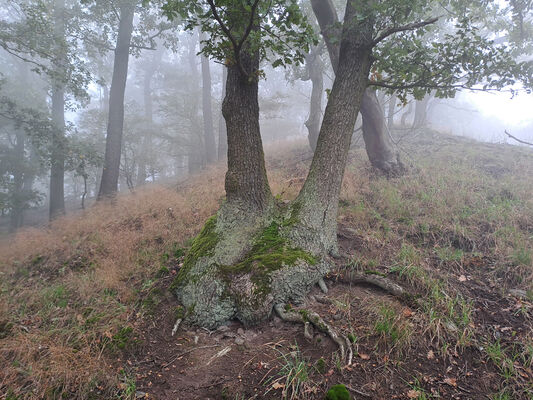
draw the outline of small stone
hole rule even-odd
[[[511,295],[522,299],[527,299],[528,296],[526,291],[525,290],[517,289],[510,289],[509,292]]]
[[[222,325],[218,327],[217,330],[221,332],[224,332],[228,330],[230,328],[226,325]]]
[[[239,335],[244,336],[245,333],[243,329],[242,328],[238,328],[237,333]]]
[[[333,315],[333,319],[336,321],[340,320],[342,317],[342,316],[340,313],[338,314]]]
[[[137,399],[144,398],[146,395],[146,393],[141,391],[136,391],[135,394],[135,398]]]
[[[235,340],[235,344],[239,345],[243,345],[245,343],[244,339],[240,338],[242,337],[237,337]]]

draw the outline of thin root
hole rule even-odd
[[[274,308],[280,318],[284,321],[304,324],[304,329],[306,324],[311,324],[320,331],[327,334],[338,346],[341,354],[341,360],[347,359],[347,365],[351,365],[353,356],[352,346],[348,339],[344,336],[339,334],[316,313],[311,311],[306,311],[305,316],[300,313],[292,311],[285,311],[283,304],[277,304]]]

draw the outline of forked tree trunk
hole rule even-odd
[[[205,158],[207,163],[212,163],[216,161],[217,157],[217,152],[214,132],[212,107],[211,86],[211,77],[209,59],[203,55],[201,57],[202,81],[202,109],[204,133]],[[200,34],[200,41],[204,40],[204,34]]]
[[[52,134],[50,183],[49,192],[49,219],[51,220],[65,213],[64,192],[64,165],[65,153],[64,139],[65,121],[64,112],[65,108],[64,89],[64,84],[61,77],[57,79],[53,79],[52,90],[52,120],[55,128]],[[54,35],[58,43],[63,43],[65,34],[64,8],[65,6],[64,0],[56,0],[54,11]],[[65,60],[63,54],[57,54],[58,59],[56,61],[59,74],[63,72]],[[65,51],[59,47],[57,51],[61,53]]]
[[[387,174],[400,174],[405,169],[400,160],[399,155],[394,146],[387,130],[384,114],[377,98],[375,91],[367,89],[360,108],[363,124],[362,128],[366,151],[372,166],[382,171]],[[314,13],[317,19],[323,36],[326,43],[332,66],[336,74],[338,64],[340,43],[338,39],[340,36],[340,25],[338,19],[337,13],[332,0],[312,0],[311,2]]]
[[[324,66],[321,60],[318,47],[313,47],[312,51],[306,56],[306,66],[309,80],[310,78],[312,86],[309,116],[305,124],[308,130],[308,138],[309,144],[312,150],[315,151],[321,124],[322,110],[322,98],[324,90],[323,85],[323,74]]]
[[[244,75],[236,64],[229,67],[226,96],[223,105],[228,137],[228,168],[225,184],[227,199],[215,217],[210,219],[192,243],[191,248],[172,286],[187,311],[186,317],[193,322],[209,328],[214,328],[232,318],[237,318],[246,325],[254,324],[268,317],[276,304],[299,303],[308,292],[330,269],[326,254],[337,251],[336,222],[339,195],[350,143],[362,96],[366,87],[371,63],[369,38],[372,27],[367,22],[353,23],[356,12],[352,2],[348,1],[337,74],[326,109],[312,164],[304,186],[297,199],[290,205],[276,205],[271,195],[266,173],[259,127],[258,85],[256,80]],[[258,68],[258,57],[252,58],[245,51],[241,55],[243,69],[254,75]]]
[[[118,188],[124,119],[124,99],[127,77],[130,45],[133,27],[133,22],[135,6],[130,1],[122,0],[120,7],[120,20],[115,51],[113,71],[109,101],[109,110],[104,164],[98,199],[112,196],[117,192]]]

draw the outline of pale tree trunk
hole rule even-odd
[[[128,70],[129,54],[131,38],[132,34],[135,5],[127,1],[122,1],[120,7],[120,20],[115,51],[114,52],[114,62],[109,101],[109,110],[104,164],[101,182],[98,197],[100,199],[116,194],[118,187],[124,118],[124,99]]]
[[[192,93],[191,97],[189,99],[189,108],[191,127],[188,150],[188,170],[189,174],[193,174],[202,169],[205,164],[203,138],[198,118],[199,100],[199,84],[198,86],[199,76],[197,66],[196,36],[189,39],[188,56],[190,75],[190,89]]]
[[[415,112],[413,124],[411,129],[416,129],[421,128],[425,126],[427,122],[427,113],[429,101],[431,100],[431,95],[426,95],[422,100],[416,101],[415,108]]]
[[[137,178],[137,186],[145,184],[147,176],[147,164],[152,163],[153,161],[153,145],[152,141],[153,121],[153,96],[151,84],[155,73],[161,60],[163,52],[158,49],[154,53],[152,59],[145,69],[143,83],[143,96],[145,117],[147,128],[143,134],[141,142],[142,144],[141,154],[139,156]]]
[[[218,159],[221,160],[225,159],[227,156],[227,136],[226,127],[223,115],[221,113],[219,118],[218,139]],[[222,102],[226,95],[226,87],[227,75],[228,75],[226,66],[222,66]]]
[[[202,81],[202,106],[203,120],[204,134],[205,158],[207,163],[212,163],[216,161],[217,157],[217,152],[214,132],[212,107],[211,86],[211,77],[209,59],[203,55],[201,57]],[[205,34],[200,33],[200,42],[205,40]]]
[[[320,129],[322,113],[322,98],[324,90],[323,85],[323,76],[324,66],[320,57],[320,49],[316,45],[306,57],[306,65],[309,81],[311,79],[312,87],[309,116],[305,124],[308,130],[308,139],[310,147],[314,152],[317,142]]]
[[[395,149],[386,127],[385,117],[374,90],[368,89],[363,98],[360,109],[363,125],[363,135],[365,142],[365,146],[371,165],[385,173],[394,175],[399,174],[404,170],[404,166],[400,161],[399,154]],[[311,0],[312,8],[317,19],[323,36],[325,40],[333,69],[336,74],[340,44],[338,39],[340,36],[340,26],[337,14],[332,0]],[[371,138],[370,142],[367,141]]]
[[[24,205],[23,194],[24,172],[24,161],[25,157],[24,140],[25,136],[23,132],[18,129],[15,138],[14,154],[16,158],[15,167],[13,171],[13,187],[11,190],[12,205],[10,213],[10,218],[9,231],[12,233],[22,226]]]
[[[405,127],[407,124],[407,119],[410,114],[411,114],[413,108],[413,104],[414,103],[410,102],[407,108],[402,115],[401,120],[400,122],[402,127]]]
[[[65,213],[64,194],[64,165],[65,151],[64,140],[65,120],[64,116],[65,102],[64,84],[60,78],[53,79],[52,88],[52,120],[54,124],[54,130],[52,134],[51,153],[51,165],[49,195],[49,219],[51,220]],[[64,0],[56,0],[54,11],[54,35],[58,43],[63,43],[65,34],[64,9],[65,5]],[[65,61],[63,55],[58,55],[57,65],[59,73],[63,70]],[[58,52],[64,51],[64,49],[58,48]]]
[[[388,110],[387,121],[387,125],[390,132],[394,127],[394,118],[396,111],[397,97],[394,93],[390,98],[389,101]]]

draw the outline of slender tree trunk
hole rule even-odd
[[[15,137],[16,141],[14,149],[14,154],[16,158],[15,167],[13,171],[13,187],[11,191],[11,195],[12,203],[10,213],[10,219],[9,232],[14,232],[22,225],[24,205],[23,182],[24,184],[24,163],[25,157],[24,140],[25,134],[18,129]]]
[[[201,57],[202,81],[202,102],[203,122],[204,134],[205,158],[207,163],[212,163],[216,161],[217,157],[217,152],[214,132],[213,121],[211,89],[211,77],[209,59],[203,55]],[[200,47],[201,45],[201,41],[205,40],[205,34],[200,33]]]
[[[410,102],[407,108],[403,114],[402,115],[401,120],[400,122],[402,127],[405,127],[407,123],[407,117],[411,114],[413,106],[413,104],[414,103]]]
[[[225,159],[227,156],[227,136],[226,127],[223,115],[221,112],[219,119],[219,127],[218,131],[219,135],[218,140],[218,159],[221,160]],[[226,95],[226,83],[228,74],[226,66],[222,65],[222,102]]]
[[[51,165],[49,195],[49,220],[65,213],[64,194],[64,140],[65,120],[64,116],[65,102],[64,84],[60,79],[53,79],[52,90],[52,120],[55,128],[52,137]],[[64,0],[56,0],[54,12],[54,35],[58,43],[64,43],[65,28],[64,15]],[[57,67],[60,74],[64,67],[65,60],[63,54],[58,54]],[[57,50],[60,53],[64,51],[60,44]]]
[[[363,135],[365,142],[365,147],[370,161],[373,167],[377,168],[388,174],[398,174],[402,172],[404,168],[400,161],[398,152],[394,148],[392,141],[386,129],[386,125],[385,118],[378,100],[375,91],[368,89],[362,100],[360,111],[362,115],[363,127]],[[337,14],[332,0],[311,0],[312,8],[317,19],[327,46],[332,66],[336,74],[338,64],[340,44],[340,26]],[[370,142],[367,141],[371,138]]]
[[[128,69],[130,43],[133,29],[134,5],[127,1],[123,1],[120,6],[120,20],[115,51],[113,73],[110,92],[109,105],[109,111],[104,164],[98,199],[106,197],[112,196],[117,192],[119,175],[124,117],[124,99]]]
[[[338,201],[352,135],[360,105],[366,88],[371,62],[371,50],[366,38],[371,27],[366,23],[354,24],[356,11],[353,3],[349,1],[346,6],[345,21],[342,33],[335,79],[325,112],[316,149],[307,179],[296,201],[301,207],[299,215],[305,227],[296,231],[296,242],[303,248],[316,253],[337,253],[337,223]]]
[[[394,126],[394,117],[396,112],[397,96],[394,94],[390,97],[389,101],[388,110],[387,120],[387,124],[389,131],[393,131],[392,130]]]
[[[415,113],[412,128],[413,129],[424,127],[427,121],[427,112],[428,104],[431,98],[431,95],[426,95],[422,100],[416,101],[415,108]]]
[[[324,66],[320,58],[319,49],[318,47],[313,47],[312,51],[306,56],[306,65],[308,76],[312,83],[312,87],[309,116],[305,124],[308,130],[308,138],[310,147],[314,152],[317,142],[320,129],[322,113],[322,98],[324,89],[323,86],[323,74]]]
[[[199,84],[198,86],[199,77],[197,65],[196,37],[191,37],[189,41],[188,56],[190,75],[190,85],[191,97],[189,102],[189,106],[191,127],[190,137],[188,149],[188,170],[189,174],[193,174],[202,169],[205,164],[203,137],[198,117],[199,101]]]

